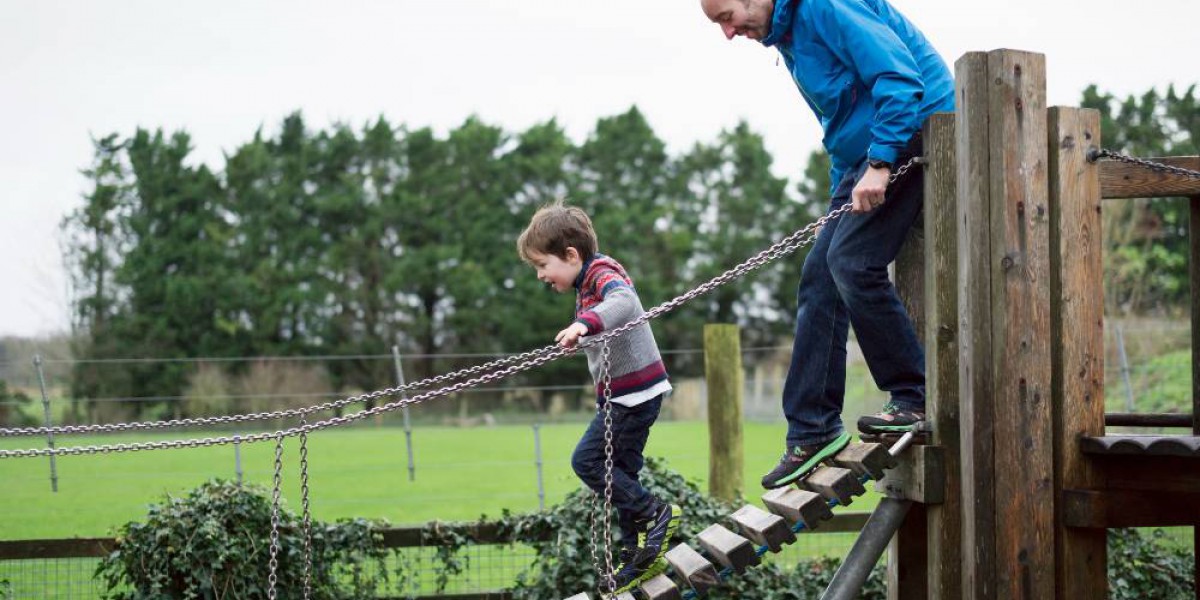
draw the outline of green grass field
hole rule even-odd
[[[416,524],[434,520],[472,520],[484,515],[499,516],[503,509],[519,512],[538,510],[538,492],[533,429],[527,425],[471,428],[418,428],[414,430],[415,481],[408,481],[404,433],[400,428],[354,428],[319,432],[309,438],[311,504],[315,518],[326,521],[344,517],[384,518],[394,524]],[[2,540],[107,536],[126,521],[142,519],[149,504],[159,501],[165,493],[181,494],[211,477],[235,478],[235,454],[232,446],[58,457],[58,493],[50,492],[49,459],[0,459],[0,515],[0,536]],[[654,427],[645,453],[667,459],[669,466],[707,489],[708,428],[704,422],[660,422]],[[569,465],[570,454],[586,424],[543,425],[541,438],[547,506],[554,504],[580,485]],[[745,487],[749,502],[759,503],[757,479],[779,458],[785,425],[745,423]],[[242,445],[242,463],[245,481],[269,485],[273,472],[273,443]],[[284,448],[283,498],[293,511],[300,507],[297,441],[290,438]],[[58,446],[174,439],[181,434],[58,437]],[[36,438],[7,438],[0,441],[0,449],[38,447],[46,442]],[[847,510],[870,510],[878,500],[873,493]]]

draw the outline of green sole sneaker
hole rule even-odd
[[[642,572],[633,579],[619,587],[614,591],[605,595],[604,598],[614,598],[618,595],[629,591],[648,580],[660,574],[664,573],[667,569],[668,565],[665,559],[659,558]]]
[[[798,481],[809,474],[823,461],[833,457],[847,446],[851,439],[850,433],[844,432],[836,438],[821,445],[793,447],[791,452],[783,457],[777,466],[761,480],[762,486],[767,489],[772,489],[782,487]]]

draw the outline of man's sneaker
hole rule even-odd
[[[633,561],[627,562],[615,573],[612,579],[601,582],[600,588],[606,594],[617,595],[628,591],[640,584],[666,571],[668,565],[664,559],[658,559],[645,568],[640,568]]]
[[[843,433],[836,438],[823,444],[793,446],[784,454],[779,463],[773,470],[763,477],[761,483],[764,488],[771,489],[782,487],[798,481],[809,474],[818,466],[820,462],[834,456],[847,446],[851,437],[849,433]]]
[[[907,432],[913,430],[915,425],[925,420],[925,413],[921,410],[905,409],[889,401],[880,413],[861,417],[858,421],[858,427],[861,432],[867,434],[882,434]]]
[[[654,510],[654,514],[649,520],[645,521],[645,535],[641,549],[633,562],[639,568],[648,569],[655,563],[661,560],[666,552],[670,542],[678,528],[681,520],[682,512],[681,508],[675,504],[661,503]]]

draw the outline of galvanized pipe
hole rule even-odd
[[[872,513],[843,563],[822,595],[820,600],[852,600],[859,597],[864,584],[894,535],[900,528],[913,501],[884,498]]]

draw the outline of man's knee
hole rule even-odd
[[[855,256],[850,252],[829,257],[828,261],[830,274],[839,291],[843,297],[851,296],[873,288],[886,281],[887,277],[886,270],[878,270],[870,268],[861,257]]]

